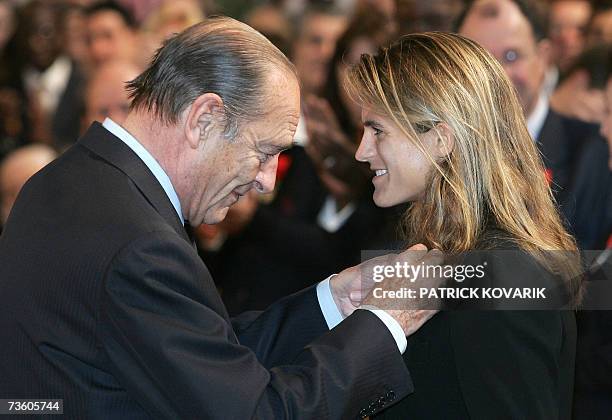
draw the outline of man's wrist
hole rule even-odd
[[[316,289],[319,305],[329,329],[333,328],[341,322],[344,318],[334,297],[331,288],[330,279],[336,275],[335,273],[318,284]]]
[[[406,337],[404,331],[400,325],[398,321],[385,311],[371,305],[362,305],[357,309],[371,311],[375,315],[383,322],[388,329],[392,335],[398,347],[398,350],[403,354],[407,347],[407,342]]]

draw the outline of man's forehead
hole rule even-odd
[[[497,28],[493,35],[502,32],[523,32],[528,31],[533,33],[528,19],[523,14],[517,4],[509,0],[480,0],[475,3],[470,10],[461,29],[462,31],[478,33],[476,26],[489,26],[493,25]]]

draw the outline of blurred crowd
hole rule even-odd
[[[530,133],[540,148],[553,194],[570,230],[583,250],[601,250],[612,247],[612,154],[612,1],[458,0],[271,0],[238,5],[239,14],[234,16],[258,29],[292,60],[299,76],[302,90],[302,113],[293,148],[280,156],[275,193],[269,196],[244,195],[220,225],[190,227],[201,254],[211,271],[231,313],[263,308],[280,298],[360,261],[362,249],[397,249],[407,241],[396,229],[404,208],[378,209],[372,201],[371,169],[353,159],[361,134],[361,112],[341,88],[348,67],[364,53],[373,53],[402,34],[423,31],[455,31],[483,45],[502,64],[518,94]],[[225,13],[230,7],[222,1],[202,0],[0,0],[0,183],[2,222],[7,218],[13,201],[27,178],[67,149],[92,122],[108,117],[121,124],[129,108],[129,96],[123,86],[144,68],[158,47],[171,35],[212,15]],[[590,337],[596,346],[612,349],[603,336]],[[599,371],[587,363],[583,369]]]

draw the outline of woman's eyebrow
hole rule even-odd
[[[383,125],[378,122],[374,120],[367,120],[363,123],[364,127],[371,127],[373,126],[380,127]]]

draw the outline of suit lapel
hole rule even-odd
[[[191,244],[191,242],[174,207],[161,185],[150,170],[131,148],[107,130],[99,122],[94,122],[78,143],[96,154],[126,174],[134,183],[147,200],[178,234]]]

